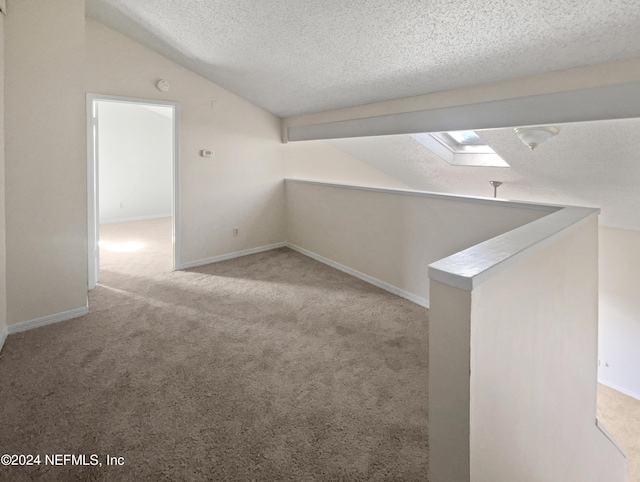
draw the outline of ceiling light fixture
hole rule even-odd
[[[515,133],[524,144],[532,150],[542,143],[558,134],[559,132],[558,128],[551,126],[539,126],[537,127],[519,127],[514,129]]]
[[[490,181],[491,186],[493,186],[494,190],[494,198],[497,198],[497,190],[503,183],[504,182],[497,181],[491,180],[493,181]]]

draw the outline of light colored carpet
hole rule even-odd
[[[101,248],[103,263],[99,285],[90,295],[90,315],[8,337],[0,358],[0,445],[3,453],[42,454],[107,454],[125,457],[124,467],[80,467],[76,466],[0,467],[0,480],[137,480],[296,481],[327,480],[427,480],[427,372],[428,350],[427,310],[289,250],[281,249],[180,272],[171,272],[170,228],[166,219],[102,226],[100,240],[112,243]],[[106,248],[135,248],[127,242],[145,243],[136,251],[110,251]]]
[[[599,383],[598,388],[597,414],[599,419],[623,449],[627,457],[627,482],[640,482],[640,401]]]
[[[171,272],[171,228],[168,218],[102,226],[102,272],[99,286],[90,294],[90,315],[9,337],[0,356],[0,452],[5,453],[33,453],[108,454],[125,457],[124,467],[41,466],[28,468],[0,467],[0,481],[43,480],[227,480],[232,481],[271,480],[427,480],[427,310],[286,249],[274,251],[176,273]],[[628,482],[640,482],[640,401],[599,385],[598,416],[628,453]]]

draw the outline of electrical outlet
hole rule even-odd
[[[235,237],[239,236],[239,229],[238,227],[234,227],[233,230],[233,236]]]

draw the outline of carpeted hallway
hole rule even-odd
[[[282,249],[179,272],[171,272],[171,228],[169,218],[101,226],[101,280],[90,296],[90,315],[8,337],[0,356],[0,452],[21,454],[77,454],[99,454],[103,467],[43,465],[25,468],[0,466],[0,481],[43,480],[51,481],[210,480],[220,481],[427,480],[427,310],[287,249]],[[628,454],[628,482],[640,482],[640,401],[599,385],[598,415]],[[124,458],[124,466],[104,466],[106,454]]]
[[[427,310],[285,248],[180,272],[171,272],[170,225],[166,219],[101,226],[101,280],[90,296],[90,315],[8,337],[0,358],[0,446],[5,454],[99,454],[103,467],[72,466],[0,467],[1,480],[214,480],[218,481],[427,480]],[[104,466],[105,455],[124,457],[124,466]]]

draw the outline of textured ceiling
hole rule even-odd
[[[488,181],[495,180],[505,182],[498,190],[498,197],[506,199],[598,207],[602,209],[600,224],[640,231],[640,119],[558,125],[561,133],[532,151],[524,146],[511,129],[476,131],[511,167],[505,168],[451,166],[408,135],[346,139],[327,141],[336,147],[360,159],[416,189],[476,196],[493,197],[493,190]]]
[[[87,14],[273,113],[283,117],[468,86],[590,64],[640,56],[640,2],[636,0],[533,0],[526,2],[511,0],[322,0],[310,1],[288,0],[190,0],[86,0]]]

